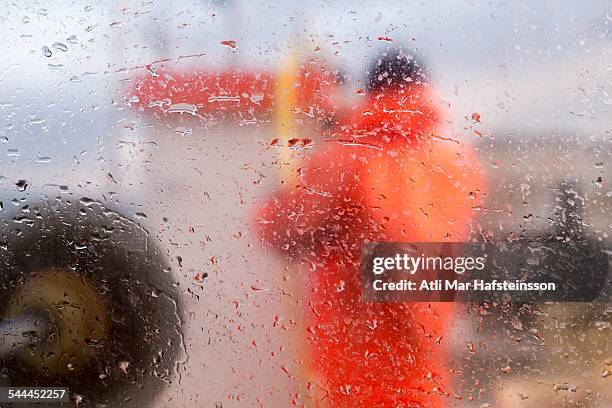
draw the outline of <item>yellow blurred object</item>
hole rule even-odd
[[[279,156],[279,161],[281,165],[280,172],[281,181],[291,183],[295,181],[295,165],[296,161],[295,152],[288,148],[289,140],[296,137],[297,131],[294,115],[294,111],[297,101],[297,93],[296,84],[299,67],[298,58],[296,54],[291,54],[285,60],[278,72],[275,93],[275,130],[278,136],[279,143],[282,147]]]
[[[297,137],[298,129],[294,111],[298,103],[297,85],[299,70],[298,53],[290,53],[278,71],[275,93],[275,130],[281,147],[278,159],[280,165],[279,170],[279,179],[284,185],[293,186],[297,181],[297,168],[299,158],[295,151],[289,148],[289,140]],[[296,366],[299,393],[311,394],[307,389],[315,375],[304,362],[310,359],[308,352],[310,347],[302,331],[293,331],[290,343],[296,356],[296,360],[302,362]],[[305,283],[301,278],[296,266],[285,260],[287,269],[293,271],[287,276],[295,276],[287,284],[291,292],[296,293],[299,299],[303,299]],[[285,309],[291,320],[304,322],[304,318],[301,308],[296,307],[295,300],[285,300]]]

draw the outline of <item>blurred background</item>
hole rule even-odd
[[[401,46],[421,55],[428,66],[439,103],[447,109],[447,135],[474,147],[482,162],[490,189],[478,220],[482,234],[535,236],[552,227],[560,182],[571,178],[584,210],[583,219],[591,238],[609,247],[612,222],[611,160],[612,9],[609,1],[592,1],[587,6],[574,1],[511,2],[499,1],[332,1],[289,2],[175,0],[105,2],[31,1],[6,4],[0,18],[0,89],[0,199],[7,207],[24,197],[87,196],[139,223],[160,245],[171,266],[183,309],[183,349],[172,380],[158,400],[159,406],[264,407],[315,406],[319,398],[304,367],[305,327],[299,317],[306,306],[301,288],[304,277],[281,257],[266,251],[248,229],[254,205],[282,182],[285,170],[310,152],[310,146],[287,144],[293,137],[320,143],[329,123],[308,110],[291,105],[303,71],[312,68],[326,75],[338,98],[348,105],[359,103],[368,67],[376,56],[390,46]],[[612,406],[609,374],[612,369],[611,306],[606,301],[589,304],[541,305],[537,312],[520,310],[501,313],[466,305],[457,315],[452,342],[455,389],[448,405],[474,407]],[[218,92],[195,103],[189,82],[210,81]],[[254,106],[237,111],[233,102],[248,97]]]

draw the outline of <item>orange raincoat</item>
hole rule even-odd
[[[280,191],[264,204],[256,216],[255,231],[267,245],[286,251],[295,258],[306,258],[316,266],[310,280],[308,322],[311,351],[311,367],[327,394],[320,402],[323,407],[442,407],[449,396],[448,340],[445,334],[455,311],[451,303],[366,303],[360,299],[359,261],[362,244],[369,242],[461,242],[467,240],[470,227],[482,195],[483,182],[478,163],[472,152],[459,142],[439,138],[440,114],[427,87],[418,85],[372,94],[364,107],[342,127],[342,132],[323,142],[305,159],[299,171],[298,185]]]

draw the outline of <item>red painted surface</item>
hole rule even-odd
[[[130,90],[130,94],[139,98],[137,106],[147,112],[162,112],[175,104],[186,104],[195,105],[198,114],[219,117],[227,115],[233,119],[237,119],[270,114],[273,106],[275,79],[271,73],[236,70],[217,72],[196,69],[186,70],[173,70],[159,69],[156,76],[148,75],[134,80],[134,87]]]
[[[280,92],[295,92],[294,106],[289,107],[297,114],[304,113],[310,116],[326,116],[335,108],[334,92],[337,80],[332,74],[317,66],[300,67],[296,73],[287,73],[294,76],[294,87],[289,89],[278,89],[278,73],[263,71],[251,71],[239,69],[232,69],[218,72],[202,69],[172,69],[158,68],[153,75],[149,73],[133,80],[133,85],[129,91],[129,95],[138,99],[134,106],[146,113],[166,113],[172,105],[183,104],[193,105],[197,109],[197,114],[207,119],[218,120],[234,120],[269,119],[273,118],[276,102]]]

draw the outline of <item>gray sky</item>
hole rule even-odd
[[[353,82],[360,78],[371,58],[390,43],[378,37],[388,37],[396,44],[403,44],[420,51],[429,63],[441,96],[451,104],[459,128],[461,119],[471,111],[478,111],[491,129],[499,131],[562,129],[583,132],[601,132],[608,129],[608,107],[612,100],[608,93],[612,76],[610,69],[611,47],[608,35],[612,14],[609,1],[592,1],[587,8],[576,1],[509,2],[501,1],[318,1],[300,2],[228,1],[209,2],[176,0],[151,2],[79,2],[57,1],[21,2],[8,6],[0,19],[0,34],[5,46],[0,53],[0,83],[5,90],[1,107],[14,112],[22,97],[28,101],[24,114],[36,116],[36,109],[61,111],[70,116],[78,116],[76,101],[87,101],[109,110],[124,80],[139,70],[116,73],[160,59],[195,54],[206,54],[200,57],[180,60],[182,66],[194,65],[221,68],[230,65],[272,70],[290,52],[305,56],[318,46],[331,62],[350,74]],[[234,51],[219,42],[232,39],[239,47]],[[52,54],[45,56],[45,46]]]

